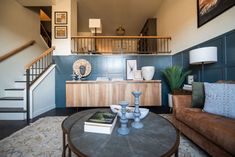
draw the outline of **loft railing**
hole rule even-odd
[[[27,121],[29,124],[30,114],[30,92],[29,94],[30,87],[52,64],[53,63],[52,56],[53,51],[55,48],[56,47],[52,47],[47,50],[38,57],[31,62],[25,66],[26,74],[26,99],[27,117]]]
[[[5,54],[1,56],[0,57],[0,62],[1,62],[14,55],[20,52],[26,48],[34,44],[35,42],[35,40],[31,40],[21,46]]]
[[[111,53],[135,54],[152,54],[165,53],[169,53],[171,52],[170,47],[170,43],[171,37],[153,36],[73,36],[72,38],[71,36],[72,43],[71,48],[72,46],[72,53],[84,54],[89,53],[96,53],[100,54]]]

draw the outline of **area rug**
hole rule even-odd
[[[62,135],[61,124],[65,117],[60,117],[45,117],[40,119],[26,127],[16,132],[10,136],[0,141],[0,157],[60,157],[62,154]],[[205,157],[207,156],[203,151],[184,136],[181,135],[180,139],[179,154],[180,157]],[[163,115],[163,117],[170,119],[170,115]]]

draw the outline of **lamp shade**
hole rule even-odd
[[[198,48],[190,51],[189,54],[190,60],[189,58],[190,64],[207,64],[217,62],[217,47],[204,47],[202,48]]]
[[[102,33],[102,30],[101,19],[89,19],[89,28],[90,28],[92,33]]]

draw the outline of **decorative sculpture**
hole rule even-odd
[[[143,92],[135,91],[131,93],[134,95],[135,99],[134,103],[135,105],[134,114],[133,112],[134,116],[134,122],[131,123],[131,126],[134,128],[139,129],[143,127],[143,125],[140,121],[140,116],[141,114],[139,108],[139,98],[142,93]]]
[[[91,72],[91,65],[87,60],[83,59],[78,59],[80,60],[75,61],[73,65],[73,72],[76,76],[77,77],[72,76],[73,78],[74,80],[74,78],[80,80],[85,77],[89,75]]]
[[[128,106],[128,102],[126,101],[122,101],[118,104],[122,107],[121,110],[121,114],[122,112],[120,119],[121,126],[122,127],[118,128],[117,132],[121,135],[125,135],[129,134],[130,131],[128,127],[127,128],[128,119],[126,117],[126,107]]]

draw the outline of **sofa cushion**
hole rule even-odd
[[[204,83],[202,82],[193,82],[192,87],[192,107],[195,108],[203,108],[204,106],[205,97],[204,88]]]
[[[235,155],[235,120],[228,118],[203,112],[199,109],[193,108],[182,108],[182,109],[176,112],[176,118],[191,128],[207,138],[209,140],[226,150],[234,155]]]
[[[205,92],[206,98],[205,97],[205,102],[203,110],[206,112],[215,114],[231,118],[235,118],[235,84],[215,83],[204,83]]]

